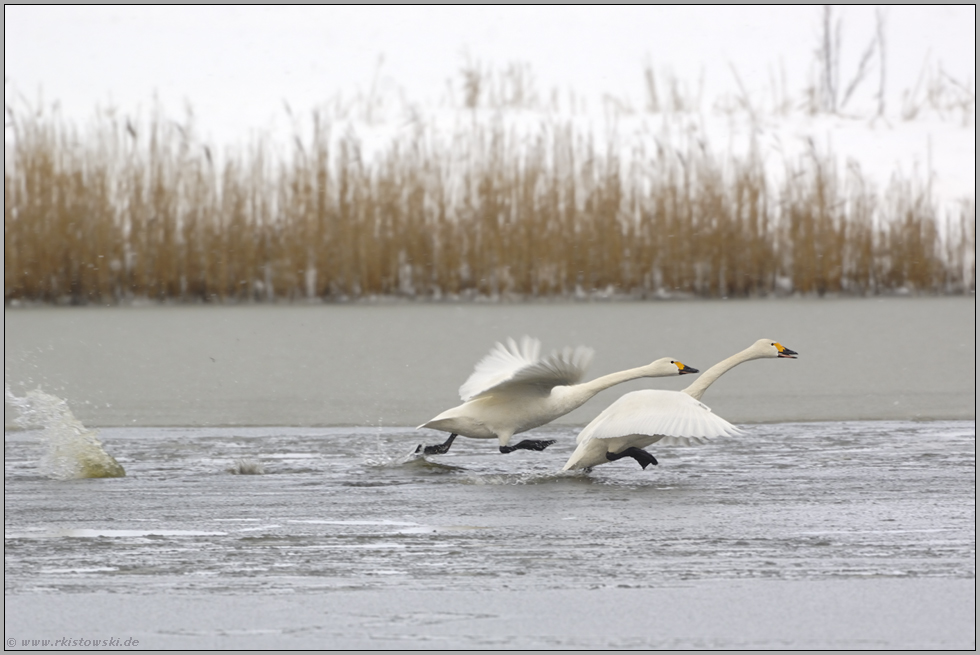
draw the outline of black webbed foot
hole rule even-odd
[[[626,457],[630,457],[636,460],[644,470],[649,465],[658,465],[658,461],[653,455],[646,451],[636,447],[629,447],[619,453],[606,452],[606,460],[613,461]]]
[[[554,440],[524,440],[513,446],[500,446],[500,452],[506,454],[521,449],[537,451],[542,451],[557,441]]]
[[[424,455],[437,454],[443,454],[447,452],[458,435],[454,432],[444,443],[432,446],[425,446],[423,451],[423,446],[420,444],[416,449],[415,453],[423,452]]]

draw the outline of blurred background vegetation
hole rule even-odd
[[[581,121],[573,109],[559,110],[557,97],[542,98],[527,67],[515,63],[499,71],[468,60],[456,81],[450,118],[409,112],[408,128],[368,137],[343,125],[377,126],[387,101],[372,90],[357,101],[314,111],[286,145],[261,135],[222,151],[196,137],[192,114],[177,122],[157,111],[146,120],[104,111],[82,128],[37,105],[6,106],[4,250],[4,302],[117,303],[141,299],[188,302],[321,299],[331,301],[384,296],[428,299],[738,297],[802,294],[971,293],[975,290],[975,196],[952,208],[933,197],[930,180],[896,172],[884,186],[814,145],[773,165],[753,144],[745,153],[719,152],[675,117],[700,116],[701,98],[673,76],[644,71],[645,107],[607,97],[605,121]],[[824,41],[802,103],[792,103],[784,86],[774,85],[771,107],[755,107],[746,94],[714,109],[758,121],[758,114],[838,114],[858,84],[882,83],[866,79],[867,59],[884,50],[883,31],[873,39],[851,81],[840,78],[828,12]],[[906,93],[900,119],[913,120],[924,110],[944,113],[956,121],[975,122],[975,92],[936,70],[925,69],[920,85]],[[621,118],[637,114],[663,116],[663,131],[640,140],[618,135]]]

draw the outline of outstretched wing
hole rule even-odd
[[[466,401],[489,392],[520,386],[529,386],[547,389],[560,385],[576,384],[581,380],[592,357],[593,349],[581,346],[574,348],[567,347],[561,351],[557,351],[545,358],[539,359],[540,341],[525,335],[519,345],[510,337],[505,344],[499,343],[477,364],[473,373],[459,389],[462,400]]]
[[[664,436],[658,443],[667,445],[701,443],[714,438],[739,434],[738,428],[716,415],[705,405],[682,392],[658,390],[641,390],[625,394],[600,414],[577,436],[577,444],[592,439],[612,439],[633,435]]]

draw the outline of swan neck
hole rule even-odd
[[[651,372],[648,365],[616,372],[601,376],[588,382],[573,385],[570,389],[574,389],[575,394],[581,397],[581,403],[585,402],[601,391],[621,383],[636,379],[643,377],[650,377],[654,376]]]
[[[722,375],[739,364],[757,358],[751,348],[742,351],[732,356],[725,359],[711,367],[703,373],[688,387],[682,391],[697,400],[700,400],[707,388],[717,380]]]

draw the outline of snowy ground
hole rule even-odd
[[[570,124],[600,140],[615,132],[622,148],[669,146],[684,151],[690,143],[705,143],[715,154],[744,156],[754,148],[774,174],[810,150],[835,156],[839,170],[854,166],[881,191],[895,174],[930,185],[933,197],[954,205],[975,197],[975,6],[881,8],[883,41],[876,43],[876,9],[869,7],[833,7],[831,14],[832,38],[837,39],[838,112],[813,114],[807,90],[818,84],[823,11],[820,7],[418,8],[204,8],[18,7],[5,8],[5,101],[10,108],[57,106],[66,119],[83,125],[99,106],[146,119],[157,106],[167,118],[183,121],[190,107],[198,133],[207,143],[241,145],[260,134],[282,142],[309,125],[313,110],[334,122],[336,134],[357,133],[369,151],[422,126],[446,138],[475,116],[464,108],[464,70],[480,71],[484,85],[477,121],[491,124],[502,116],[509,129],[539,133],[543,124]],[[661,112],[649,113],[650,95],[643,72],[654,73]],[[844,103],[848,88],[857,77],[866,48],[869,54],[863,77]],[[684,108],[671,101],[673,82]],[[884,89],[884,113],[879,115],[879,91]],[[512,96],[519,75],[522,98]]]

